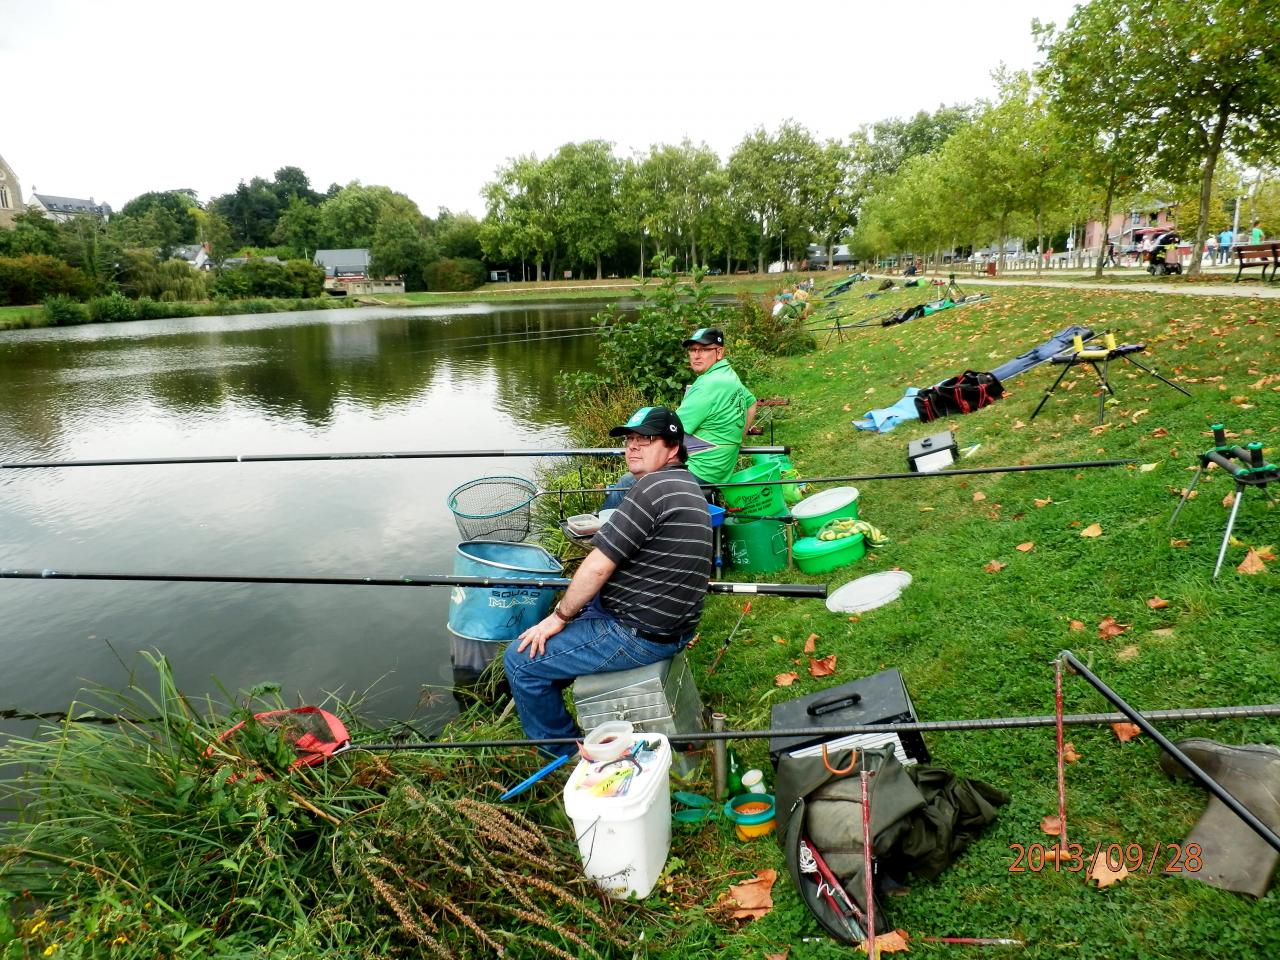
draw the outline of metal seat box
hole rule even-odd
[[[586,734],[604,721],[621,720],[631,722],[638,731],[673,735],[700,732],[706,729],[700,697],[685,655],[681,652],[673,658],[633,669],[577,677],[571,689],[580,727]]]

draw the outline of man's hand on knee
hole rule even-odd
[[[529,651],[528,656],[532,659],[545,653],[545,646],[548,639],[563,630],[564,623],[554,612],[543,620],[521,633],[518,638],[519,642],[516,652],[522,654],[528,647]]]

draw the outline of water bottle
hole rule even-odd
[[[726,748],[726,793],[729,798],[737,797],[743,793],[742,775],[745,769],[732,746]]]

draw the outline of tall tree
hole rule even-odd
[[[1120,160],[1140,167],[1143,161],[1157,160],[1164,174],[1197,171],[1200,183],[1198,220],[1190,274],[1200,273],[1200,255],[1208,229],[1214,172],[1225,151],[1251,161],[1280,145],[1280,105],[1274,92],[1280,88],[1280,23],[1273,0],[1198,0],[1194,4],[1172,0],[1096,0],[1075,10],[1062,32],[1037,26],[1057,109],[1082,135],[1092,128],[1096,152],[1115,162],[1106,165],[1109,184],[1121,178]]]
[[[609,143],[599,140],[562,145],[543,167],[551,187],[547,194],[548,199],[554,198],[557,207],[550,212],[552,228],[567,256],[578,263],[594,264],[597,279],[602,278],[602,257],[617,248],[617,238],[613,214],[620,168]]]

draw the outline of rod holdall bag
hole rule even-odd
[[[993,403],[1004,395],[1004,387],[992,373],[966,370],[962,374],[948,378],[935,386],[920,390],[915,397],[917,412],[922,422],[930,422],[942,416],[968,414]]]
[[[776,781],[778,835],[789,871],[805,905],[830,935],[844,942],[857,943],[850,935],[850,920],[861,931],[862,923],[845,913],[844,896],[826,886],[820,871],[815,872],[811,861],[819,857],[863,916],[866,912],[860,770],[872,772],[868,785],[876,923],[877,931],[892,930],[881,904],[883,892],[903,885],[911,872],[928,879],[937,876],[996,816],[996,807],[1008,802],[1009,794],[979,781],[959,778],[945,768],[921,765],[902,766],[890,745],[856,752],[847,748],[814,757],[780,756]],[[838,915],[831,902],[839,903],[844,917]]]

